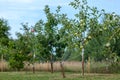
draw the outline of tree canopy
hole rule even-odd
[[[7,21],[3,19],[0,19],[0,48],[1,46],[0,50],[2,51],[3,46],[7,46],[6,50],[8,51],[8,55],[6,55],[7,58],[13,68],[17,66],[17,69],[23,68],[23,62],[26,61],[33,63],[33,61],[43,62],[44,61],[59,61],[72,60],[76,60],[80,61],[82,60],[81,56],[84,48],[85,61],[86,59],[87,61],[89,56],[90,57],[96,61],[99,61],[106,60],[106,58],[118,61],[120,57],[120,46],[119,48],[120,40],[120,16],[113,12],[114,13],[108,13],[104,11],[106,10],[99,10],[95,7],[92,7],[87,4],[87,0],[75,0],[69,4],[74,9],[77,11],[74,15],[75,17],[71,19],[63,12],[61,12],[61,8],[59,5],[54,13],[53,13],[47,4],[44,9],[45,16],[46,14],[46,19],[45,21],[41,19],[34,25],[32,26],[28,26],[28,23],[24,24],[22,24],[22,29],[23,33],[21,33],[17,32],[17,39],[9,39],[9,32],[10,28],[8,25]],[[35,60],[32,59],[36,58],[35,59]]]

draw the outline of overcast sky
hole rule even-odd
[[[71,2],[69,1],[74,1],[72,0],[0,0],[0,18],[2,18],[7,19],[10,26],[11,26],[11,30],[10,33],[11,33],[13,38],[16,38],[15,33],[16,32],[20,32],[20,28],[23,27],[19,24],[22,23],[28,22],[30,24],[28,25],[33,25],[40,19],[45,19],[45,15],[43,10],[45,5],[49,5],[52,10],[54,11],[58,5],[62,6],[62,12],[64,12],[68,14],[68,16],[72,17],[74,12],[71,12],[71,7],[67,5]],[[104,9],[108,12],[115,12],[120,15],[120,5],[119,7],[120,0],[88,0],[89,5],[91,6],[95,6],[99,9]]]

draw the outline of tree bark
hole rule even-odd
[[[51,73],[55,72],[53,70],[53,59],[52,55],[50,56],[51,60],[50,65],[51,63]]]
[[[51,73],[55,72],[53,70],[53,62],[51,62]]]
[[[82,76],[84,76],[84,47],[82,50]]]
[[[65,75],[63,64],[64,63],[60,62],[60,65],[63,78],[67,77]]]
[[[34,74],[35,72],[35,66],[33,62],[33,68],[32,66],[33,70],[32,68]]]

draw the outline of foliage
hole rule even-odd
[[[107,58],[108,58],[114,53],[116,54],[115,48],[113,47],[117,47],[112,45],[116,42],[116,43],[116,45],[119,41],[117,43],[116,40],[117,39],[119,39],[119,20],[120,20],[119,16],[114,13],[106,13],[103,9],[100,11],[95,7],[91,7],[87,5],[87,0],[75,0],[69,4],[74,8],[74,9],[78,11],[77,15],[76,13],[75,15],[75,19],[72,20],[73,24],[74,24],[70,31],[70,35],[73,35],[72,40],[74,40],[75,41],[71,44],[74,44],[75,48],[80,48],[85,49],[85,55],[86,59],[90,56],[96,60],[101,61],[99,60],[103,60]],[[107,43],[110,44],[110,48],[106,48],[106,46],[105,46]],[[120,52],[116,53],[119,54],[119,53]],[[119,49],[118,47],[117,49]]]
[[[119,48],[120,40],[120,16],[114,13],[106,13],[105,10],[99,10],[95,7],[92,7],[87,4],[87,0],[75,0],[68,4],[76,10],[76,12],[74,15],[75,17],[71,19],[65,14],[61,12],[61,7],[59,6],[57,7],[56,12],[52,12],[48,5],[45,6],[44,11],[46,16],[46,20],[45,21],[41,19],[34,25],[30,27],[29,28],[28,23],[24,24],[22,24],[22,29],[23,33],[17,33],[17,39],[9,39],[9,32],[8,32],[10,28],[8,25],[6,20],[2,19],[0,19],[0,38],[1,36],[0,43],[0,54],[3,53],[7,60],[11,61],[10,62],[11,67],[15,67],[18,69],[23,68],[24,63],[22,62],[27,61],[32,63],[36,61],[44,61],[63,60],[61,61],[70,60],[77,60],[81,61],[82,60],[81,56],[82,50],[85,50],[85,60],[88,60],[88,56],[96,61],[108,60],[111,61],[112,65],[119,62],[120,54],[120,46]],[[18,59],[18,64],[17,62]]]
[[[0,41],[0,45],[8,45],[9,37],[8,38],[9,34],[10,26],[8,26],[8,24],[6,20],[4,19],[0,19],[0,39],[1,37]]]
[[[24,67],[23,58],[25,57],[21,54],[15,53],[13,53],[10,58],[9,61],[10,67],[13,69],[19,70],[18,71]]]
[[[8,60],[11,68],[14,69],[19,70],[23,68],[24,66],[23,60],[24,61],[25,60],[25,56],[22,52],[22,50],[20,50],[20,46],[21,48],[22,46],[21,47],[22,43],[18,43],[20,42],[16,40],[17,41],[12,41],[12,39],[9,43],[9,59]],[[21,44],[21,45],[20,45],[20,44]]]
[[[3,54],[3,57],[6,57],[8,49],[9,35],[9,33],[10,27],[5,19],[0,19],[0,56],[2,56]],[[1,58],[2,57],[0,57],[0,58]]]

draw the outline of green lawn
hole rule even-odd
[[[0,80],[120,80],[120,74],[85,74],[84,78],[83,76],[82,78],[81,74],[77,73],[71,73],[67,72],[66,74],[66,78],[63,79],[60,72],[56,72],[52,74],[49,72],[37,72],[34,74],[31,72],[26,72],[28,73],[24,72],[0,72]]]

